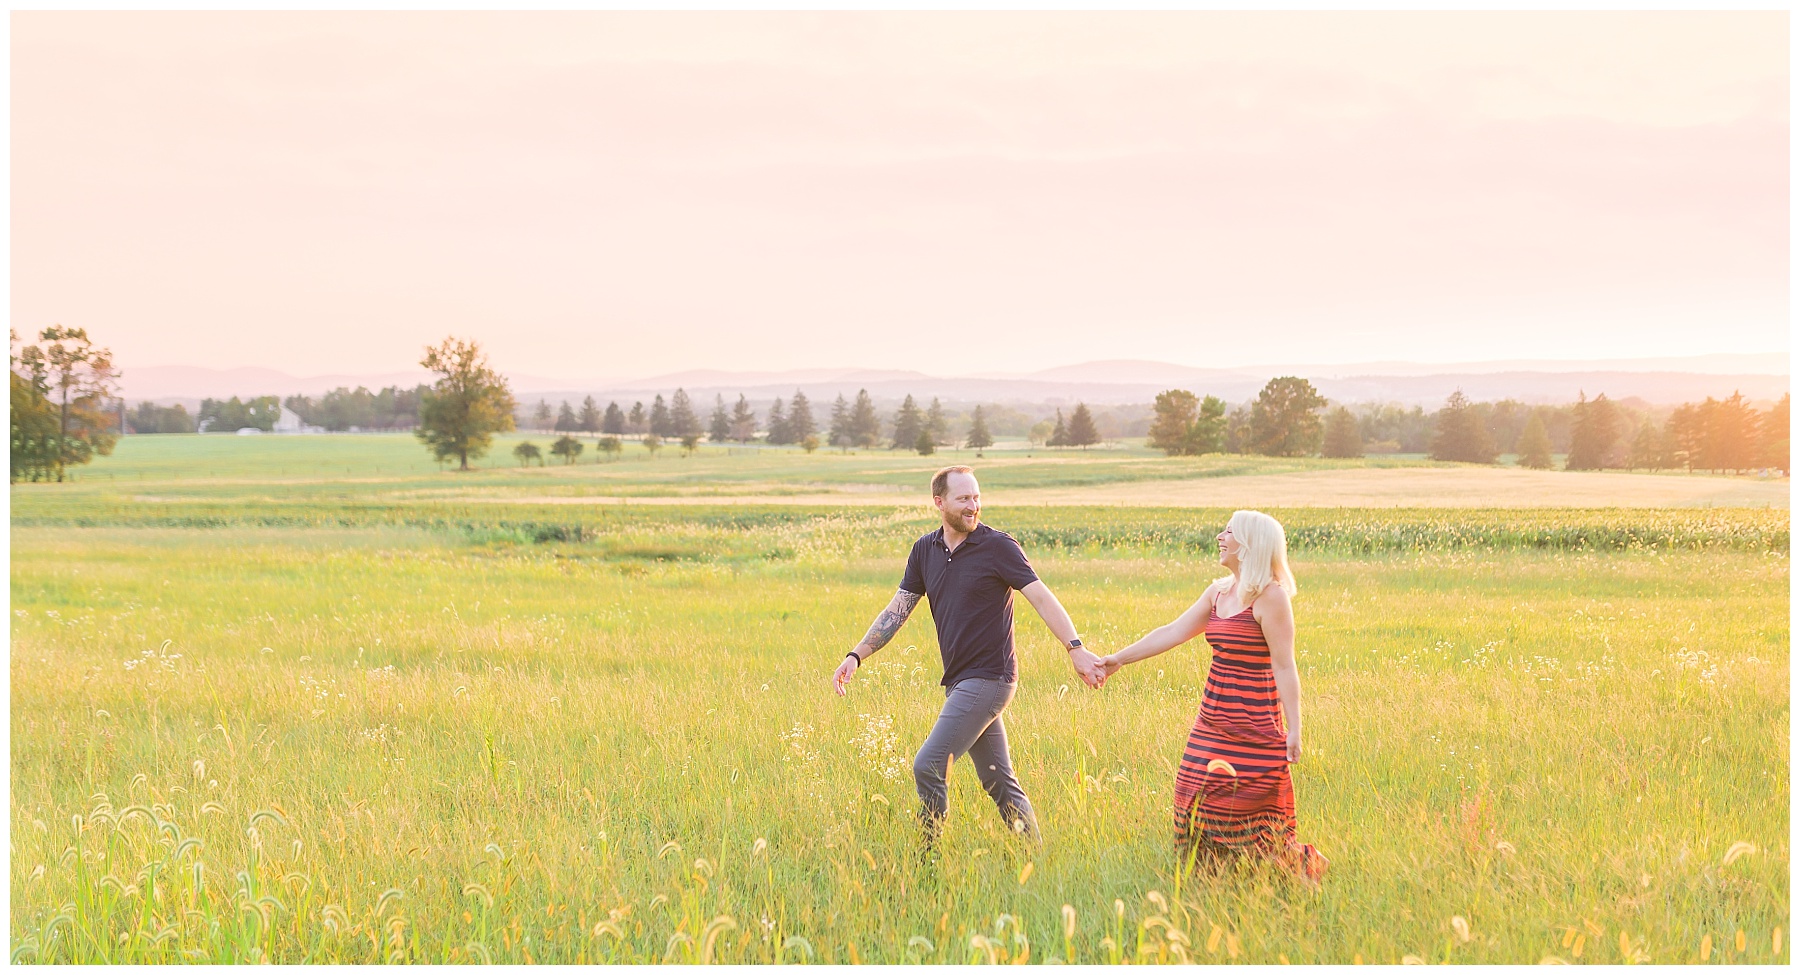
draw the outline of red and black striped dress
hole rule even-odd
[[[1310,877],[1323,870],[1324,860],[1310,844],[1301,847],[1296,840],[1295,800],[1286,753],[1286,724],[1274,678],[1268,644],[1250,606],[1231,618],[1222,618],[1214,607],[1204,632],[1213,653],[1201,704],[1175,780],[1174,833],[1179,847],[1198,839],[1204,846],[1238,852],[1253,851],[1290,860]]]

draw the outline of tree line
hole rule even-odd
[[[1372,452],[1419,452],[1437,460],[1493,464],[1504,451],[1515,454],[1520,465],[1543,470],[1553,466],[1555,453],[1564,453],[1566,470],[1621,469],[1739,471],[1766,468],[1788,471],[1788,395],[1764,412],[1752,408],[1741,394],[1678,406],[1662,418],[1647,408],[1628,408],[1601,395],[1562,406],[1532,406],[1512,400],[1475,404],[1458,389],[1433,413],[1386,404],[1364,404],[1355,411],[1343,404],[1326,411],[1329,402],[1307,381],[1293,376],[1273,378],[1252,402],[1230,409],[1222,399],[1173,388],[1157,395],[1148,444],[1170,455],[1226,453],[1353,458]]]

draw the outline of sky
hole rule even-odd
[[[907,368],[937,375],[1026,371],[1102,359],[1152,359],[1208,368],[1258,364],[1669,356],[1788,348],[1788,16],[1785,12],[1515,13],[438,13],[12,13],[12,326],[25,335],[54,323],[85,327],[122,365],[265,366],[297,375],[405,370],[446,334],[478,339],[503,371],[573,379],[631,378],[691,369]]]

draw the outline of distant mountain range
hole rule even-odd
[[[1595,361],[1524,360],[1444,364],[1381,362],[1341,365],[1281,365],[1211,369],[1140,360],[1099,361],[1024,373],[991,372],[941,377],[913,371],[844,368],[765,371],[690,370],[633,380],[570,381],[520,374],[508,375],[520,400],[577,401],[588,395],[627,402],[684,389],[699,402],[708,403],[718,394],[732,401],[741,393],[758,402],[802,390],[817,403],[866,389],[878,401],[898,400],[904,396],[938,397],[952,405],[978,402],[1057,405],[1081,400],[1094,404],[1148,403],[1162,389],[1181,388],[1238,402],[1250,398],[1274,375],[1298,375],[1308,378],[1331,400],[1343,402],[1389,401],[1435,407],[1455,389],[1478,401],[1511,398],[1529,402],[1567,402],[1582,393],[1674,404],[1739,391],[1753,400],[1774,400],[1789,391],[1788,353],[1708,355],[1682,359],[1630,359]],[[125,368],[123,393],[130,401],[194,402],[205,397],[318,394],[340,386],[410,386],[432,380],[426,371],[299,377],[264,367],[220,370],[181,366]]]

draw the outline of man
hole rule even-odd
[[[1018,589],[1069,653],[1074,669],[1090,687],[1099,687],[1105,676],[1098,657],[1083,646],[1069,615],[1031,567],[1018,543],[1009,535],[979,523],[980,497],[977,480],[968,466],[951,466],[937,472],[931,483],[933,502],[942,515],[942,526],[914,542],[898,592],[833,674],[834,687],[839,696],[862,663],[892,640],[923,596],[929,599],[944,667],[945,706],[913,765],[928,849],[947,810],[946,778],[950,764],[965,752],[971,757],[983,787],[996,804],[1005,822],[1017,832],[1037,835],[1036,819],[1014,773],[1001,714],[1014,695],[1018,671],[1013,638],[1012,590]]]

